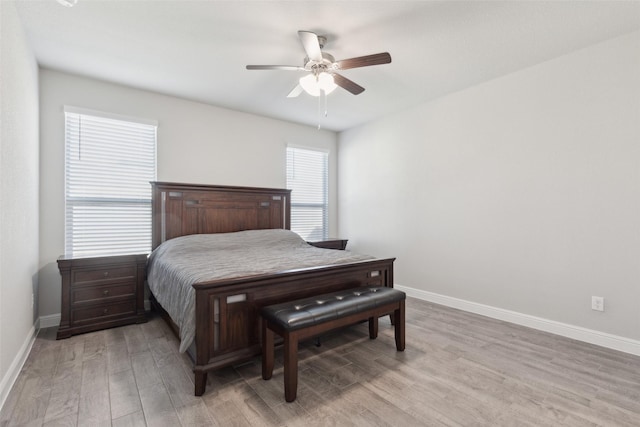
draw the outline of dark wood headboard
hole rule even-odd
[[[247,187],[202,185],[159,182],[152,182],[152,248],[154,249],[166,240],[185,235],[233,232],[237,231],[257,229],[290,229],[290,196],[291,190]]]

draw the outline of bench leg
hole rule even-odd
[[[284,377],[285,399],[287,402],[291,402],[296,399],[297,391],[298,367],[298,338],[296,334],[285,333],[284,340]]]
[[[378,335],[378,317],[374,316],[369,318],[369,335],[370,339],[376,339]]]
[[[265,380],[269,380],[272,376],[274,365],[274,332],[267,327],[267,321],[263,320],[262,335],[262,378]]]
[[[405,302],[403,299],[399,304],[399,308],[395,310],[393,315],[394,321],[394,325],[395,339],[397,351],[404,351],[405,347]]]

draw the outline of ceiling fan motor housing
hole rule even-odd
[[[335,61],[334,57],[330,54],[322,52],[322,56],[323,58],[322,62],[311,60],[307,57],[305,57],[304,62],[305,63],[304,68],[309,71],[318,72],[326,71],[335,69]]]

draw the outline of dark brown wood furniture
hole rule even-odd
[[[191,349],[189,353],[194,362],[195,382],[195,395],[202,395],[205,389],[208,371],[242,362],[261,353],[259,309],[263,306],[360,286],[393,286],[393,258],[293,270],[276,273],[198,283],[192,285],[195,290],[196,322],[195,350]],[[188,234],[221,233],[255,229],[290,229],[290,190],[278,189],[200,185],[153,182],[153,231],[152,240],[154,249],[166,240]],[[152,296],[153,303],[176,332],[177,328],[162,307],[157,306]]]
[[[67,338],[75,334],[134,323],[141,323],[146,321],[144,306],[144,282],[147,254],[75,258],[71,257],[60,257],[57,262],[62,278],[61,322],[57,334],[57,339]]]
[[[313,241],[307,241],[310,245],[321,248],[341,250],[345,250],[349,239],[329,238],[328,239]]]
[[[405,293],[398,290],[384,287],[359,288],[352,289],[264,307],[260,311],[262,318],[262,378],[268,381],[272,376],[274,364],[274,332],[284,338],[284,378],[285,400],[290,403],[295,400],[297,393],[298,363],[297,355],[299,342],[326,332],[368,319],[370,340],[378,337],[378,317],[391,313],[394,320],[395,341],[397,351],[405,351]]]

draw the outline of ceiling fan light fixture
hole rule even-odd
[[[332,75],[326,72],[321,72],[317,74],[309,74],[299,79],[300,86],[309,94],[313,96],[320,96],[321,89],[326,95],[332,92],[338,87],[335,83]]]

